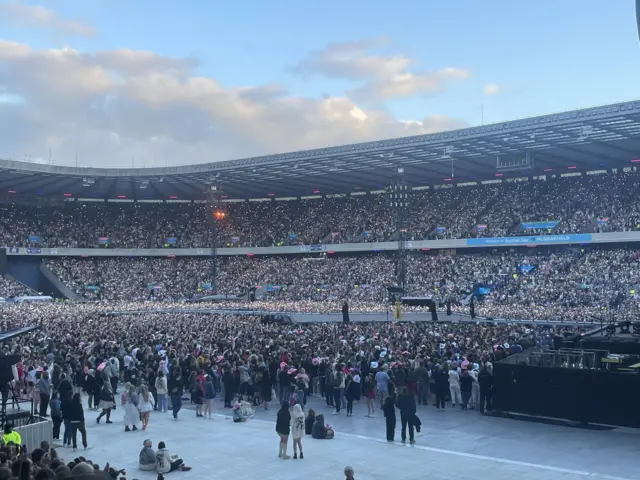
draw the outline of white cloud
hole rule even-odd
[[[334,78],[346,79],[361,82],[361,86],[349,92],[354,99],[385,99],[401,97],[408,97],[418,94],[432,94],[441,92],[450,82],[467,79],[470,74],[468,70],[455,67],[447,67],[432,71],[412,71],[413,61],[405,55],[375,55],[371,51],[387,43],[385,37],[356,42],[347,42],[330,44],[325,49],[313,52],[293,68],[293,72],[304,75],[321,75]]]
[[[495,95],[499,94],[500,90],[500,88],[497,84],[493,83],[487,83],[483,88],[483,93],[486,95]]]
[[[0,92],[7,99],[20,98],[20,102],[0,102],[0,123],[3,127],[3,142],[0,146],[0,157],[19,159],[48,157],[50,149],[54,162],[74,164],[76,153],[80,164],[98,166],[143,166],[199,163],[273,153],[445,130],[467,126],[464,121],[434,115],[412,122],[397,121],[384,110],[362,108],[346,96],[312,98],[294,95],[273,84],[228,88],[219,84],[215,79],[194,74],[194,59],[168,58],[149,52],[117,50],[85,54],[70,48],[35,50],[26,45],[0,40]],[[396,92],[411,88],[395,83]]]
[[[23,26],[51,29],[59,33],[71,34],[89,37],[95,34],[95,30],[90,26],[81,22],[64,19],[59,16],[52,10],[40,5],[30,5],[15,1],[0,3],[0,23],[5,22]]]

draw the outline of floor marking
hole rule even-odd
[[[415,444],[411,445],[398,442],[390,443],[384,439],[349,433],[339,432],[335,432],[336,437],[341,437],[352,438],[386,444],[391,446],[408,448],[421,450],[434,453],[439,453],[466,458],[522,467],[526,467],[531,468],[559,473],[595,478],[606,480],[638,480],[634,479],[604,474],[570,469],[534,463],[489,456],[420,445]],[[271,421],[254,418],[250,421],[273,425],[276,423]],[[213,416],[231,419],[230,415],[218,414],[213,414]]]

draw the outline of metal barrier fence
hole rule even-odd
[[[53,445],[52,422],[48,419],[37,416],[34,416],[34,421],[33,423],[17,427],[14,429],[21,435],[22,444],[27,446],[28,451],[31,452],[35,449],[40,447],[42,441],[47,441],[49,445]]]

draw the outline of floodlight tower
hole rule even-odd
[[[398,165],[394,182],[389,189],[389,195],[390,205],[396,216],[396,231],[398,243],[396,257],[396,276],[397,287],[402,289],[403,294],[406,286],[407,258],[407,252],[406,248],[409,199],[409,190],[404,175],[404,168]]]

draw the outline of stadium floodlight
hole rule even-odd
[[[397,171],[399,175],[400,174],[403,174],[404,172],[404,168],[402,167],[398,167]]]

